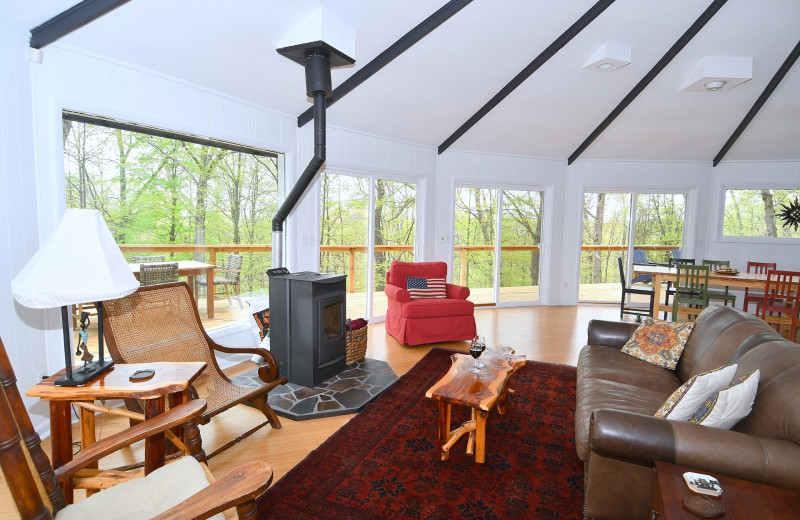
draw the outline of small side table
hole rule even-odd
[[[51,428],[52,462],[54,469],[72,460],[71,402],[88,402],[107,399],[139,399],[144,401],[144,414],[146,420],[165,412],[167,400],[171,407],[186,402],[188,386],[207,367],[205,362],[177,363],[164,362],[141,364],[115,364],[111,370],[83,386],[56,386],[53,382],[64,375],[65,369],[30,388],[25,395],[50,402],[50,422]],[[161,433],[145,439],[145,474],[164,465],[165,453],[165,435]],[[205,457],[197,425],[192,421],[184,425],[183,436],[192,456],[204,463]],[[94,413],[81,408],[81,429],[84,442],[94,442]],[[131,382],[129,376],[141,369],[152,369],[156,372],[150,380]],[[65,482],[64,493],[68,503],[72,503],[72,486]]]
[[[713,474],[707,471],[693,469],[660,461],[655,462],[655,477],[653,481],[651,500],[651,520],[697,520],[701,518],[682,507],[682,499],[693,494],[683,480],[683,473],[689,471],[710,474],[718,479],[723,489],[721,497],[709,497],[720,503],[725,509],[725,514],[719,518],[726,520],[764,520],[796,518],[800,515],[800,492],[720,475]]]
[[[485,427],[489,412],[496,405],[500,414],[505,414],[508,395],[514,391],[507,387],[510,376],[526,363],[525,355],[514,355],[514,349],[504,346],[497,348],[487,349],[479,359],[485,365],[480,374],[469,372],[475,361],[467,354],[455,354],[451,356],[452,365],[449,371],[425,393],[427,397],[438,401],[439,426],[438,433],[438,442],[441,460],[448,460],[449,451],[462,435],[468,434],[467,453],[474,456],[477,463],[485,463]],[[450,432],[451,404],[467,406],[471,409],[471,419]]]

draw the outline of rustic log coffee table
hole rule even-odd
[[[508,387],[510,376],[525,364],[526,358],[522,355],[516,355],[511,347],[488,348],[478,360],[485,365],[478,374],[469,371],[475,361],[467,354],[455,354],[451,356],[452,365],[449,371],[426,392],[426,397],[437,400],[439,417],[438,440],[441,460],[448,460],[451,447],[465,434],[469,434],[466,453],[472,456],[474,448],[475,462],[485,463],[485,429],[489,411],[496,406],[500,415],[505,413],[509,393],[513,394],[513,390]],[[471,419],[450,432],[451,404],[467,406],[471,409]]]

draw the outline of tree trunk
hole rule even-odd
[[[776,215],[773,196],[770,190],[764,189],[760,190],[761,196],[764,203],[765,217],[764,217],[766,226],[767,236],[772,237],[777,237],[776,218],[775,220]]]
[[[596,246],[602,244],[605,200],[606,193],[597,193],[597,209],[593,232],[593,242]],[[602,256],[601,251],[594,251],[592,261],[592,279],[593,283],[602,283]]]

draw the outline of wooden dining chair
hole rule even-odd
[[[767,274],[767,278],[764,296],[761,303],[758,316],[780,330],[780,325],[789,324],[788,339],[795,342],[798,324],[798,314],[800,310],[800,272],[792,271],[769,270]]]
[[[752,291],[748,288],[745,287],[743,309],[748,312],[749,303],[756,303],[756,315],[758,315],[761,302],[763,301],[764,293],[759,291]],[[765,274],[770,270],[777,270],[777,263],[761,262],[755,262],[747,261],[747,273]]]
[[[731,306],[735,306],[736,296],[729,293],[729,287],[725,286],[723,291],[709,289],[708,293],[709,297],[709,300],[722,301],[726,307],[730,301]],[[708,266],[715,271],[720,267],[730,267],[730,261],[726,260],[715,260],[703,259],[702,265]]]
[[[207,408],[204,400],[195,400],[179,405],[156,417],[103,439],[80,451],[72,460],[55,469],[41,447],[41,439],[34,429],[16,384],[16,377],[0,338],[0,466],[7,486],[0,489],[1,512],[24,520],[35,519],[50,520],[95,518],[104,520],[213,518],[223,520],[222,512],[235,506],[240,520],[254,520],[257,516],[255,501],[272,482],[272,470],[268,463],[254,462],[241,466],[215,481],[206,466],[188,455],[145,476],[140,471],[132,475],[121,471],[91,469],[101,458],[148,437],[167,431],[199,416]],[[106,474],[115,476],[105,480],[121,482],[74,504],[69,504],[60,486],[88,471],[96,480]]]
[[[642,316],[652,316],[654,304],[654,291],[651,289],[636,289],[627,287],[624,270],[622,257],[618,257],[618,263],[622,293],[621,297],[620,312],[620,319],[622,319],[624,314],[635,315],[639,318]],[[630,294],[649,296],[649,308],[632,306],[626,304],[627,296]]]
[[[710,269],[708,266],[690,265],[678,264],[676,267],[677,271],[675,285],[675,292],[673,298],[672,322],[678,321],[678,313],[682,305],[686,305],[686,308],[705,309],[708,305],[708,277]]]
[[[212,417],[238,404],[248,404],[260,410],[266,418],[264,422],[242,434],[210,454],[209,459],[247,437],[268,423],[275,429],[281,428],[280,420],[267,402],[268,392],[273,388],[287,382],[286,377],[278,378],[278,364],[271,352],[263,348],[251,347],[227,347],[217,344],[205,331],[189,286],[184,282],[171,283],[140,287],[135,293],[119,299],[104,302],[103,324],[109,352],[114,361],[120,363],[177,362],[205,361],[207,367],[190,386],[190,392],[194,398],[200,398],[208,401],[208,408],[200,418],[200,424],[207,424]],[[256,387],[244,387],[236,385],[224,374],[217,363],[215,352],[236,353],[261,356],[264,360],[257,370],[263,385]],[[126,404],[131,411],[142,412],[137,401],[127,400]]]
[[[695,265],[695,259],[691,258],[681,258],[672,256],[669,260],[668,267],[674,267],[680,264],[687,265]],[[671,281],[667,281],[667,285],[665,290],[665,294],[664,305],[668,307],[670,306],[670,297],[675,295],[675,290]],[[666,320],[668,319],[668,311],[664,311],[663,315],[663,319]]]

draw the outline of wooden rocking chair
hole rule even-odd
[[[1,340],[0,341],[0,466],[8,488],[0,490],[0,501],[3,505],[3,512],[15,511],[23,520],[36,519],[67,520],[89,518],[112,520],[116,518],[167,519],[223,519],[221,512],[235,506],[240,520],[254,520],[256,516],[255,498],[261,495],[271,483],[272,471],[269,464],[256,462],[243,465],[215,482],[205,465],[188,456],[156,470],[139,480],[143,472],[129,478],[118,471],[110,472],[119,484],[69,506],[61,486],[92,466],[102,457],[147,437],[175,427],[200,415],[207,408],[203,400],[189,401],[145,422],[101,440],[82,451],[70,461],[54,470],[41,446],[41,440],[35,431],[16,385],[16,378]],[[88,469],[96,479],[109,472]]]
[[[212,457],[247,437],[268,423],[275,429],[282,428],[279,419],[267,402],[268,392],[273,388],[287,382],[287,378],[278,378],[278,363],[270,352],[262,348],[229,348],[215,343],[205,332],[189,287],[185,282],[172,283],[141,287],[134,293],[123,298],[104,302],[104,325],[106,342],[112,359],[120,363],[177,362],[203,361],[208,365],[189,388],[190,396],[208,401],[208,408],[199,419],[201,424],[207,424],[212,417],[240,403],[251,405],[264,413],[267,420],[207,456]],[[265,359],[257,372],[264,385],[254,388],[237,386],[220,370],[213,351],[232,353],[256,354]],[[128,409],[138,412],[142,409],[136,401],[128,400]]]

